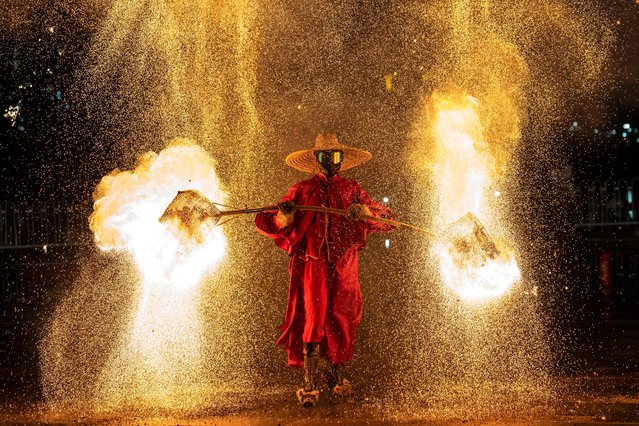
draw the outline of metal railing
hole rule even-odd
[[[576,222],[577,227],[585,231],[582,236],[587,242],[589,264],[595,273],[591,274],[592,281],[598,290],[603,318],[607,320],[616,319],[636,319],[639,305],[639,251],[636,244],[639,227],[639,178],[629,179],[611,180],[592,182],[575,188],[576,198],[578,208]]]
[[[65,205],[59,202],[37,203],[0,203],[0,277],[0,312],[3,318],[0,323],[12,324],[19,320],[19,312],[33,300],[44,282],[62,271],[66,261],[73,261],[73,256],[66,258],[56,254],[65,252],[50,252],[49,248],[62,248],[67,247],[73,250],[91,242],[87,223],[88,213],[74,205]]]
[[[635,225],[639,225],[639,178],[599,181],[579,186],[575,190],[577,198],[578,210],[577,226],[585,227],[592,226]]]
[[[51,245],[73,245],[83,243],[87,238],[86,224],[87,218],[86,214],[74,207],[61,205],[55,202],[40,204],[12,204],[8,203],[0,204],[0,248],[18,248]]]

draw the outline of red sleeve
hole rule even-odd
[[[276,220],[277,211],[258,212],[255,218],[256,229],[257,227],[258,232],[270,238],[275,240],[276,244],[281,247],[281,244],[277,241],[280,240],[285,239],[285,234],[289,227],[281,227]],[[290,201],[294,202],[297,185],[294,185],[288,190],[286,195],[281,198],[279,202]],[[283,249],[288,250],[288,247],[282,247]]]
[[[314,214],[311,212],[295,211],[294,216],[294,223],[290,226],[282,227],[277,223],[276,218],[277,212],[261,212],[256,215],[255,222],[258,232],[274,240],[276,245],[291,254],[293,246],[297,244],[311,225],[313,220]],[[308,192],[302,184],[299,183],[294,185],[290,188],[285,196],[280,199],[280,202],[287,201],[291,201],[297,205],[307,205]]]
[[[272,212],[268,211],[266,212],[260,212],[256,214],[255,221],[256,227],[258,232],[270,238],[274,239],[278,237],[285,228],[280,226],[275,219],[278,212]]]
[[[373,216],[388,219],[395,220],[397,217],[389,208],[378,202],[369,196],[364,189],[360,187],[359,202],[368,206]],[[368,232],[386,232],[393,231],[396,227],[379,222],[368,220],[366,223]]]

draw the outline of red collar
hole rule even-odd
[[[324,183],[333,183],[338,181],[342,179],[340,175],[338,174],[337,174],[330,178],[327,178],[324,174],[320,173],[319,173],[315,175],[316,179]]]

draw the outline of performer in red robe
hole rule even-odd
[[[339,171],[358,166],[372,158],[370,152],[340,144],[335,134],[319,134],[313,148],[292,153],[286,159],[286,164],[299,170],[316,174],[311,178],[293,185],[278,204],[279,212],[260,212],[256,217],[256,225],[259,232],[273,239],[277,245],[291,256],[289,267],[290,281],[285,321],[280,327],[282,334],[278,341],[288,353],[288,365],[295,367],[304,367],[304,387],[297,391],[298,400],[306,406],[312,406],[319,400],[319,356],[326,358],[332,366],[323,375],[329,387],[337,394],[348,395],[352,390],[347,380],[342,377],[342,366],[352,358],[355,335],[362,314],[362,302],[358,273],[358,253],[365,245],[367,232],[383,232],[393,230],[392,226],[372,221],[359,220],[365,215],[394,219],[389,209],[372,199],[355,181],[340,177]],[[317,212],[294,210],[295,205],[323,206],[347,210],[347,216]]]

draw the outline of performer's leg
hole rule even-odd
[[[357,270],[357,251],[353,250],[345,254],[329,271],[328,299],[326,329],[326,356],[331,365],[325,377],[329,388],[336,394],[342,396],[350,396],[353,392],[350,383],[344,376],[344,364],[352,359],[355,335],[361,316],[362,303]]]
[[[318,375],[320,352],[319,347],[319,343],[314,342],[304,344],[304,390],[308,392],[318,388]]]
[[[318,380],[320,357],[320,342],[325,340],[325,324],[327,304],[327,286],[329,263],[325,256],[321,256],[317,259],[308,259],[304,264],[303,279],[304,323],[304,331],[302,337],[304,344],[304,369],[305,377],[304,388],[298,389],[297,394],[300,403],[308,407],[315,405],[319,398],[319,385]]]
[[[335,365],[331,364],[325,376],[328,387],[333,390],[334,393],[340,396],[351,396],[353,393],[353,391],[349,381],[344,377],[344,366],[340,364]]]
[[[319,401],[319,386],[318,379],[320,352],[320,346],[318,342],[310,342],[308,343],[304,343],[304,387],[297,390],[297,396],[300,403],[306,407],[312,407]]]
[[[341,383],[342,374],[343,366],[330,364],[324,373],[324,378],[328,387],[331,389],[339,383]]]

